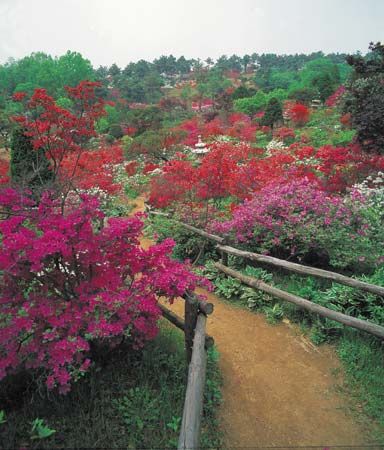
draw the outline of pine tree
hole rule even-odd
[[[35,193],[39,192],[44,186],[46,186],[53,181],[53,175],[50,169],[50,164],[43,150],[34,150],[30,138],[24,134],[24,130],[18,128],[13,130],[11,138],[11,161],[10,165],[11,177],[12,182],[22,188],[29,188]]]
[[[269,126],[273,128],[274,125],[283,122],[282,107],[281,103],[277,98],[273,97],[269,100],[265,112],[265,114],[262,121],[263,125]]]

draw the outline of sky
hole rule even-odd
[[[188,58],[216,58],[221,55],[261,53],[308,53],[315,51],[352,53],[358,50],[366,53],[370,41],[384,41],[384,0],[65,0],[0,0],[0,64],[5,63],[10,56],[17,59],[39,50],[54,55],[61,55],[68,50],[77,51],[90,60],[95,67],[116,63],[123,68],[129,62],[141,59],[152,60],[162,55],[172,54],[177,57],[183,55]]]

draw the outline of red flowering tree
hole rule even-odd
[[[80,153],[68,153],[61,163],[60,176],[63,181],[70,180],[72,186],[80,189],[87,190],[96,187],[110,194],[115,194],[119,191],[121,186],[114,182],[114,174],[113,167],[123,162],[123,152],[121,146],[116,145],[89,151],[83,151]]]
[[[84,81],[75,87],[66,87],[67,94],[73,106],[71,110],[60,107],[52,97],[48,95],[45,89],[36,89],[31,98],[27,99],[25,93],[19,93],[15,100],[23,102],[25,109],[25,114],[12,118],[25,130],[25,134],[31,138],[35,150],[43,149],[51,164],[52,178],[58,185],[59,190],[66,192],[73,188],[73,181],[75,177],[79,162],[85,150],[85,144],[89,138],[96,136],[95,127],[96,120],[105,114],[105,102],[96,96],[95,89],[101,85],[96,82]],[[67,169],[72,163],[72,169]],[[86,172],[92,173],[92,168]],[[87,158],[90,163],[92,158]]]
[[[309,109],[304,105],[299,103],[295,103],[288,111],[288,114],[291,120],[293,121],[296,126],[302,126],[307,123],[309,119],[310,113]]]
[[[195,288],[198,278],[187,270],[186,266],[169,258],[174,244],[169,240],[145,250],[140,247],[139,238],[143,224],[138,217],[106,219],[96,198],[84,195],[67,195],[74,188],[87,189],[96,185],[112,193],[117,190],[109,166],[122,161],[122,153],[119,146],[87,151],[85,145],[89,138],[95,135],[94,126],[95,120],[104,114],[103,103],[94,95],[98,83],[82,82],[77,88],[66,88],[73,105],[71,111],[62,108],[43,90],[37,89],[29,101],[19,94],[18,100],[25,102],[26,113],[15,118],[31,138],[35,149],[44,149],[51,163],[51,169],[56,182],[55,190],[42,192],[38,203],[27,193],[4,187],[0,192],[0,315],[2,323],[0,330],[0,378],[24,369],[33,370],[44,377],[49,390],[56,387],[63,393],[69,391],[71,381],[78,378],[91,364],[94,347],[101,342],[112,346],[129,337],[137,347],[155,336],[160,311],[157,305],[157,296],[165,296],[171,300]],[[0,166],[1,175],[6,171]]]

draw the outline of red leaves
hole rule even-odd
[[[123,163],[123,152],[120,146],[115,145],[107,148],[103,148],[89,151],[84,151],[79,155],[75,153],[70,153],[63,159],[61,167],[60,176],[64,184],[67,179],[71,179],[75,186],[81,189],[89,189],[96,187],[110,194],[118,192],[121,186],[114,183],[113,165]]]
[[[17,102],[20,102],[25,98],[27,94],[24,92],[17,92],[13,94],[12,99]]]
[[[35,149],[44,149],[48,158],[52,162],[53,174],[56,181],[60,180],[68,186],[74,182],[79,187],[90,186],[103,186],[110,192],[116,188],[112,186],[112,174],[102,168],[109,162],[121,161],[123,156],[116,157],[116,151],[112,149],[109,156],[105,150],[95,152],[91,155],[83,150],[83,144],[91,137],[96,135],[94,127],[95,121],[105,114],[104,108],[105,102],[96,96],[95,90],[101,83],[86,81],[82,81],[77,87],[65,87],[73,106],[70,111],[57,105],[52,97],[48,95],[45,89],[35,89],[31,98],[27,101],[25,114],[14,118],[26,131],[26,135],[30,136]],[[17,95],[20,100],[26,96]]]
[[[0,185],[5,184],[7,184],[9,181],[9,162],[4,160],[0,159]]]
[[[138,163],[135,161],[131,161],[125,165],[125,172],[126,172],[128,176],[132,176],[136,174],[138,166]]]
[[[155,164],[148,162],[150,163],[146,163],[143,169],[143,174],[147,174],[153,171],[158,168],[159,168],[159,165]]]
[[[305,179],[321,184],[328,192],[341,192],[358,181],[359,177],[366,176],[373,170],[382,170],[384,166],[384,156],[368,156],[356,145],[345,147],[322,146],[318,149],[297,143],[284,150],[273,150],[269,156],[265,156],[263,149],[256,149],[246,144],[220,143],[210,145],[211,151],[202,158],[200,165],[194,166],[188,161],[172,160],[163,167],[164,173],[159,175],[152,180],[151,187],[150,202],[160,208],[175,204],[179,206],[183,204],[196,205],[230,196],[241,200],[249,197],[269,183]],[[291,129],[281,129],[285,135],[291,135]]]
[[[325,102],[326,106],[331,107],[333,107],[337,105],[340,101],[342,96],[345,92],[346,90],[344,86],[342,84]]]
[[[310,113],[309,109],[304,105],[299,103],[297,103],[290,107],[288,111],[289,116],[292,121],[293,121],[295,125],[300,126],[301,126],[308,122]]]

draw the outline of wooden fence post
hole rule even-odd
[[[185,336],[185,343],[187,363],[189,365],[192,355],[193,341],[197,318],[199,309],[198,302],[185,301],[185,328],[184,332]]]
[[[225,251],[220,250],[221,256],[221,263],[226,266],[228,266],[228,253],[224,252]],[[227,246],[228,244],[228,238],[226,237],[224,237],[223,246]]]
[[[200,312],[197,319],[194,339],[192,359],[189,367],[187,389],[186,393],[180,434],[178,444],[178,450],[196,450],[200,448],[200,437],[203,406],[204,390],[206,374],[206,364],[207,356],[204,346],[205,338],[206,316]]]

